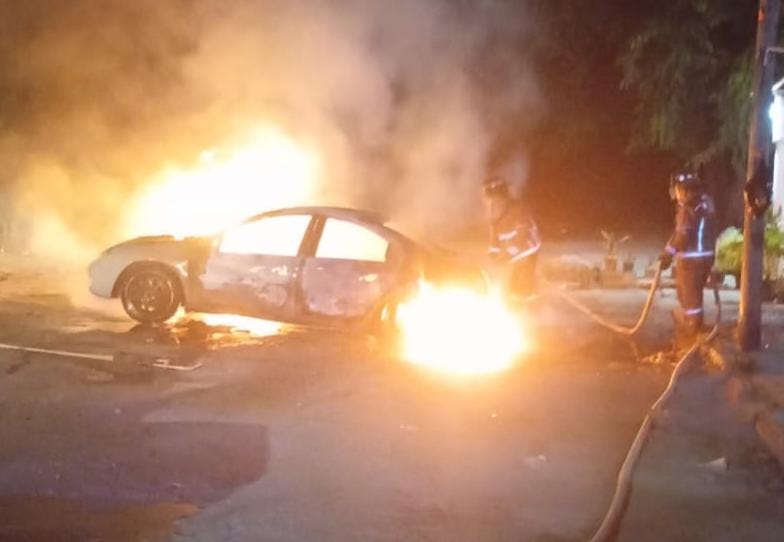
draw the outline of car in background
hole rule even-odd
[[[119,298],[127,314],[136,321],[147,324],[161,323],[171,318],[179,308],[202,313],[227,313],[305,325],[356,326],[372,330],[393,328],[396,305],[415,291],[421,279],[437,285],[460,284],[485,291],[487,284],[481,268],[463,262],[452,253],[442,249],[425,246],[386,226],[384,218],[373,212],[335,207],[298,207],[267,212],[250,218],[218,235],[177,239],[171,236],[140,237],[108,248],[89,268],[90,289],[93,294],[106,298]]]

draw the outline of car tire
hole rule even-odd
[[[124,310],[133,319],[144,324],[152,324],[163,323],[172,317],[183,302],[182,289],[178,278],[174,273],[161,265],[147,264],[134,266],[125,272],[120,291],[120,296]]]

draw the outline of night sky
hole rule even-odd
[[[600,2],[575,2],[552,0],[539,3],[542,20],[547,22],[550,37],[537,52],[537,64],[540,81],[549,102],[548,115],[532,134],[532,170],[529,194],[550,234],[592,230],[601,226],[637,234],[664,235],[671,224],[672,206],[667,193],[669,174],[687,165],[688,151],[630,148],[640,98],[633,89],[621,90],[623,76],[620,58],[647,22],[672,6],[681,5],[685,13],[693,2],[681,0],[662,6],[662,2],[612,0]],[[746,0],[729,2],[718,0],[713,4],[726,4],[732,21],[714,30],[710,38],[722,54],[744,56],[750,49],[754,37],[756,1]],[[695,79],[695,104],[692,112],[698,122],[707,125],[705,137],[713,137],[716,112],[703,79]],[[715,192],[726,192],[725,186],[717,186]],[[717,62],[726,61],[717,52]],[[723,81],[710,81],[719,86]]]
[[[581,10],[557,1],[545,3],[544,18],[550,22],[549,32],[558,33],[555,42],[548,40],[540,53],[538,64],[541,82],[550,103],[547,117],[533,134],[533,156],[529,195],[540,216],[544,229],[551,235],[574,236],[604,228],[656,237],[666,231],[671,222],[672,206],[667,193],[668,177],[674,168],[680,167],[679,161],[669,153],[629,149],[636,104],[634,93],[621,90],[622,75],[618,60],[622,51],[651,8],[651,2],[582,2]]]

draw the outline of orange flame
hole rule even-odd
[[[264,337],[279,334],[283,325],[277,322],[242,316],[231,314],[200,314],[199,319],[209,326],[223,327],[228,327],[235,331],[239,331],[246,332],[252,336],[257,337]]]
[[[126,236],[169,234],[179,237],[213,234],[224,230],[251,216],[281,207],[303,205],[312,200],[317,188],[320,164],[317,154],[304,147],[274,126],[266,125],[256,130],[244,144],[230,151],[204,150],[195,166],[188,168],[168,168],[155,175],[133,201],[127,218]],[[232,252],[251,251],[260,245],[281,247],[298,246],[297,235],[300,240],[305,229],[300,222],[293,220],[284,224],[277,222],[275,231],[243,228],[232,228],[224,239],[225,248]],[[279,334],[282,324],[253,318],[229,314],[203,314],[198,318],[210,326],[224,326],[256,336]]]
[[[530,346],[528,339],[524,331],[524,322],[507,308],[500,294],[496,293],[483,294],[466,288],[454,287],[439,288],[426,283],[421,283],[418,294],[398,308],[396,320],[402,336],[404,358],[414,364],[442,372],[458,375],[472,375],[494,373],[509,369]]]
[[[197,167],[162,171],[135,199],[128,218],[128,235],[171,234],[179,237],[217,233],[250,216],[279,207],[302,205],[312,201],[317,189],[320,165],[317,154],[303,147],[278,129],[268,126],[258,130],[247,144],[228,154],[205,150]],[[511,367],[528,346],[521,321],[508,311],[499,294],[484,295],[467,289],[451,288],[439,289],[423,283],[417,296],[401,305],[397,312],[397,322],[402,333],[405,358],[413,363],[452,374],[467,375],[498,372]],[[283,244],[303,233],[294,216],[290,224],[278,225],[276,231],[247,231],[241,228],[229,230],[223,241],[232,252],[249,249],[250,245],[271,239]],[[207,325],[226,326],[258,336],[280,333],[281,324],[229,314],[203,314],[202,319]],[[345,244],[356,246],[358,239],[346,238]]]
[[[192,168],[171,168],[160,172],[134,200],[127,221],[128,235],[169,234],[180,237],[215,233],[248,217],[266,211],[286,206],[301,205],[313,199],[319,174],[319,161],[316,154],[305,148],[276,128],[267,125],[256,131],[246,144],[227,153],[216,150],[207,150],[202,153],[200,163]]]

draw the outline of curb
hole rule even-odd
[[[753,381],[754,366],[741,366],[736,355],[732,356],[734,362],[718,348],[711,345],[706,353],[712,362],[718,365],[728,374],[727,391],[728,400],[738,410],[745,420],[752,423],[758,436],[767,449],[776,459],[781,467],[784,468],[784,409],[764,397]]]

